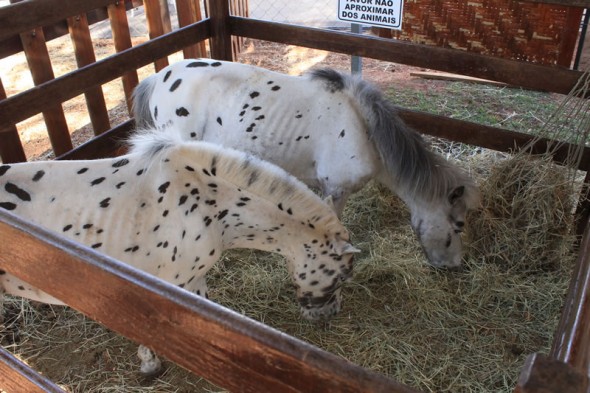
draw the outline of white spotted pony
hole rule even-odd
[[[397,114],[397,110],[378,90],[359,78],[326,69],[317,70],[300,77],[289,76],[249,65],[205,59],[180,61],[147,78],[139,84],[134,93],[134,115],[138,124],[154,126],[163,129],[171,125],[182,130],[185,138],[208,141],[247,151],[282,167],[310,186],[319,187],[324,196],[332,196],[337,213],[341,214],[347,197],[361,188],[372,178],[377,179],[399,195],[410,208],[412,225],[430,263],[435,266],[455,267],[461,265],[462,251],[461,233],[464,227],[466,212],[478,204],[479,194],[471,178],[458,168],[429,150],[420,135],[406,126]]]
[[[99,160],[31,162],[0,166],[0,207],[73,239],[187,290],[203,296],[207,295],[205,274],[219,258],[223,250],[233,248],[251,248],[279,253],[286,257],[287,265],[296,287],[297,297],[304,317],[313,320],[330,317],[339,311],[341,301],[340,286],[352,275],[353,253],[358,251],[348,241],[349,235],[338,219],[331,205],[321,199],[303,184],[278,167],[247,154],[209,143],[183,140],[171,129],[166,134],[152,129],[138,133],[131,141],[132,148],[129,154],[116,158]],[[0,258],[0,299],[6,293],[52,304],[63,303],[10,274],[10,261]],[[139,347],[143,373],[155,372],[159,367],[159,361],[146,347]]]

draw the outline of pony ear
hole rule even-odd
[[[462,185],[457,187],[449,194],[448,198],[449,202],[452,206],[456,204],[459,199],[464,195],[465,190],[465,186]]]
[[[341,249],[339,254],[341,255],[351,253],[360,253],[361,251],[361,250],[355,247],[350,243],[346,242]]]

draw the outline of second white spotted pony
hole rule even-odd
[[[140,82],[134,93],[134,113],[137,123],[165,129],[170,126],[181,129],[186,139],[203,140],[247,151],[280,166],[310,186],[318,187],[325,196],[332,196],[338,213],[342,212],[347,197],[361,188],[372,178],[377,179],[399,195],[410,208],[412,225],[430,263],[435,266],[455,267],[461,265],[462,251],[461,233],[465,225],[466,212],[478,204],[478,191],[472,179],[464,172],[429,149],[419,134],[407,127],[398,115],[395,107],[375,88],[361,79],[329,69],[316,70],[302,76],[290,76],[249,65],[205,59],[179,61]]]

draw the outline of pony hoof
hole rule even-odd
[[[138,350],[138,356],[141,361],[140,371],[143,377],[150,380],[155,378],[161,374],[163,370],[162,365],[160,360],[152,351],[145,347],[140,346]]]

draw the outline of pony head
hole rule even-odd
[[[354,253],[361,252],[349,243],[347,233],[338,232],[331,235],[326,235],[322,238],[307,238],[294,252],[288,265],[296,288],[297,298],[301,308],[301,314],[306,319],[314,321],[331,318],[340,311],[341,303],[341,285],[352,277]]]
[[[461,234],[464,230],[467,211],[478,205],[479,195],[476,189],[471,185],[461,185],[452,189],[443,199],[425,206],[416,207],[412,208],[412,226],[417,236],[429,263],[433,266],[439,268],[445,267],[450,268],[460,267],[463,253]]]

